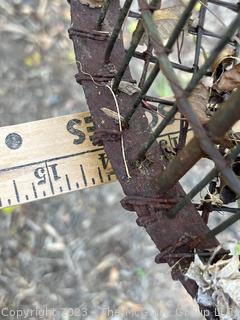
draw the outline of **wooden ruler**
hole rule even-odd
[[[92,136],[95,128],[89,112],[83,112],[60,117],[43,120],[5,127],[0,128],[0,208],[16,205],[69,192],[92,187],[111,182],[116,181],[116,177],[113,171],[110,163],[104,151],[103,147],[97,147],[92,144]],[[179,132],[179,121],[173,121],[164,131],[158,139],[162,145],[167,145],[174,148],[178,142]],[[156,117],[152,113],[146,112],[149,124],[153,130],[162,120],[162,118]],[[188,141],[192,136],[191,130],[188,134]],[[239,121],[236,129],[240,130]]]
[[[94,126],[89,112],[86,112],[54,118],[0,128],[0,207],[2,208],[23,203],[53,196],[77,190],[96,186],[116,180],[115,176],[103,148],[94,146],[91,141],[94,130]]]

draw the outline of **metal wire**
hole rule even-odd
[[[216,177],[219,172],[217,168],[216,167],[210,171],[205,177],[205,178],[200,181],[184,198],[169,211],[167,215],[172,218],[174,218],[180,211],[183,208],[189,203],[190,203],[193,198],[206,186]],[[229,154],[226,159],[231,161],[235,160],[240,152],[240,145],[239,145],[233,149]]]
[[[178,108],[187,118],[193,129],[195,134],[198,139],[201,149],[212,158],[220,170],[231,188],[238,194],[240,194],[240,183],[238,179],[232,171],[227,165],[222,156],[215,147],[205,131],[202,126],[198,118],[193,110],[191,105],[188,100],[184,94],[186,94],[182,88],[178,80],[168,59],[164,49],[163,45],[159,36],[157,28],[154,22],[150,12],[147,8],[147,4],[145,0],[139,0],[139,4],[142,11],[142,16],[144,25],[148,32],[152,41],[157,57],[163,73],[168,80],[171,87],[175,95],[177,103]],[[192,82],[195,86],[192,86],[192,91],[193,90],[202,76],[201,72],[199,72],[203,70],[200,69],[193,78]],[[239,15],[237,21],[240,22],[240,17]],[[200,79],[195,82],[195,78]],[[187,92],[190,91],[188,85]],[[236,25],[234,31],[237,29]],[[216,53],[215,59],[217,55]]]
[[[208,2],[223,7],[238,13],[240,9],[240,4],[232,4],[225,1],[215,0],[204,1],[205,5],[202,5],[199,14],[198,27],[189,26],[189,33],[196,35],[196,45],[195,49],[194,62],[192,67],[169,61],[167,56],[178,38],[182,30],[189,18],[195,5],[199,1],[195,0],[191,0],[185,9],[181,17],[175,27],[165,47],[163,47],[158,31],[151,15],[152,10],[162,1],[158,0],[152,0],[149,6],[145,0],[139,0],[141,10],[141,14],[130,10],[132,4],[132,0],[126,0],[118,18],[118,20],[112,33],[105,54],[105,62],[109,62],[111,54],[125,19],[128,15],[139,20],[136,29],[133,34],[130,46],[126,53],[114,79],[113,88],[115,93],[118,89],[119,85],[132,57],[134,57],[145,61],[141,84],[141,90],[137,95],[129,112],[125,114],[124,119],[125,124],[129,122],[137,109],[141,104],[142,100],[156,102],[167,105],[171,108],[167,114],[145,143],[140,148],[137,158],[143,161],[149,149],[169,123],[174,117],[178,110],[185,116],[190,123],[195,133],[195,137],[192,144],[181,151],[179,156],[174,159],[159,178],[160,185],[160,189],[167,190],[203,155],[203,151],[207,154],[214,160],[216,167],[177,204],[170,211],[168,216],[172,218],[176,216],[184,206],[188,204],[198,192],[202,190],[220,171],[230,187],[238,194],[240,194],[240,184],[239,180],[228,166],[226,162],[215,147],[208,135],[196,116],[187,98],[198,84],[204,75],[211,75],[209,69],[212,64],[218,55],[227,44],[235,45],[237,43],[232,38],[234,34],[240,25],[240,14],[238,14],[229,27],[224,35],[217,34],[204,28],[204,24]],[[175,95],[176,102],[168,101],[164,99],[147,96],[147,93],[160,71],[160,66],[162,72],[168,80]],[[221,39],[203,64],[199,69],[199,60],[203,36]],[[174,72],[173,69],[177,69],[194,74],[185,91],[182,89]],[[229,210],[236,213],[219,226],[210,231],[206,238],[214,236],[239,219],[239,212]],[[145,31],[145,28],[151,40],[148,48],[154,47],[155,51],[154,56],[151,52],[151,48],[147,53],[138,52],[136,49]],[[225,122],[220,134],[225,131],[233,124],[233,117],[229,117],[229,111],[225,109],[224,118],[221,116],[210,122],[219,125],[219,118]],[[106,1],[102,9],[98,22],[98,27],[100,28],[104,20],[109,3]],[[228,159],[234,160],[240,151],[240,146],[238,146],[229,154]],[[234,112],[236,105],[236,95],[239,96],[239,91],[232,99],[233,104],[230,109]],[[148,77],[146,77],[149,63],[155,63]],[[189,160],[184,163],[180,161],[181,154],[185,154],[183,158]],[[175,171],[182,165],[180,172]],[[210,127],[215,130],[210,123]],[[193,150],[188,149],[193,146]],[[190,154],[196,152],[196,155]]]
[[[122,63],[115,77],[113,85],[113,91],[116,92],[122,78],[137,47],[144,33],[144,30],[143,25],[141,20],[139,20],[136,29],[133,34],[130,46],[126,53]],[[150,4],[148,5],[152,8],[157,8],[160,2],[161,4],[161,0],[152,0]]]
[[[159,64],[157,60],[157,58],[155,58],[156,63],[145,83],[145,84],[134,102],[130,111],[126,114],[124,118],[125,122],[129,122],[129,121],[139,105],[142,99],[142,96],[147,93],[147,92],[156,78],[160,70],[159,69]],[[170,37],[166,45],[166,51],[170,52],[173,46],[178,38],[180,34],[182,29],[186,23],[197,0],[191,0],[187,7],[186,8],[182,16],[176,25],[171,36]],[[142,157],[142,151],[140,151],[139,158],[140,160]],[[150,148],[151,143],[149,142],[148,144]],[[172,66],[176,68],[176,64]],[[188,68],[188,71],[192,70]],[[149,139],[152,141],[152,138]],[[156,140],[156,138],[153,139]]]
[[[121,10],[120,14],[119,14],[117,22],[114,28],[109,41],[108,44],[105,54],[105,61],[106,63],[109,62],[110,56],[113,49],[115,43],[121,30],[123,24],[131,6],[133,0],[126,0],[122,9]]]
[[[111,1],[112,0],[105,0],[103,4],[99,18],[97,22],[96,30],[101,30],[103,22],[104,22],[105,17],[107,13],[108,8],[109,8]]]

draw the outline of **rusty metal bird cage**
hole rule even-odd
[[[161,253],[156,258],[156,263],[168,263],[172,268],[172,278],[180,281],[192,297],[196,297],[197,287],[195,282],[186,278],[184,274],[194,257],[194,251],[203,257],[208,257],[212,254],[208,250],[219,245],[215,236],[240,219],[240,210],[223,206],[217,209],[234,213],[229,218],[211,230],[207,227],[207,218],[210,212],[216,210],[214,203],[193,204],[192,199],[220,173],[226,184],[236,195],[240,195],[240,181],[229,164],[236,159],[240,151],[240,145],[236,144],[226,155],[218,146],[220,141],[240,117],[240,89],[235,90],[208,122],[203,125],[188,98],[205,75],[211,75],[211,67],[217,57],[228,43],[238,51],[239,43],[235,36],[240,26],[239,2],[235,4],[217,0],[203,1],[199,13],[197,25],[187,27],[189,32],[196,36],[193,67],[170,61],[169,56],[198,1],[194,0],[189,1],[184,10],[166,44],[163,44],[152,14],[161,7],[161,0],[153,0],[149,3],[145,0],[138,0],[140,12],[132,11],[133,0],[126,0],[121,8],[118,0],[95,1],[99,6],[92,8],[76,0],[70,0],[72,24],[68,34],[73,41],[78,69],[76,80],[82,85],[96,128],[94,139],[95,144],[103,145],[126,196],[121,202],[124,208],[137,213],[137,224],[144,227]],[[224,34],[220,35],[204,28],[206,12],[208,3],[236,13],[235,17]],[[159,136],[178,112],[185,117],[180,121],[180,135],[175,157],[169,161],[157,141]],[[186,195],[178,181],[203,157],[208,157],[214,161],[215,167]],[[139,92],[129,95],[119,90],[120,81],[134,82],[128,65],[133,57],[144,61]],[[145,116],[145,102],[155,102],[168,106],[169,110],[161,123],[152,132]],[[146,94],[160,72],[167,78],[176,99],[171,101],[161,97],[153,97]],[[121,36],[123,24],[127,16],[138,20],[128,50],[124,48]],[[218,39],[217,46],[200,66],[200,54],[203,37]],[[183,88],[176,74],[175,69],[190,73],[192,77],[186,88]],[[144,52],[138,51],[138,45],[145,32],[148,36],[151,49]],[[200,304],[200,310],[209,309],[206,318],[217,319],[213,309]],[[100,110],[103,106],[118,114],[118,119],[111,117]],[[193,129],[194,137],[186,144],[188,125]]]

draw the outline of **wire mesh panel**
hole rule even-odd
[[[126,195],[122,202],[123,207],[130,211],[136,211],[138,226],[144,226],[161,253],[156,258],[157,262],[168,263],[172,268],[173,279],[181,281],[191,296],[196,297],[198,289],[196,283],[184,276],[196,253],[200,256],[209,258],[213,249],[219,244],[215,236],[230,226],[240,218],[240,209],[226,207],[228,203],[236,201],[240,194],[239,166],[238,157],[240,151],[238,133],[231,128],[240,119],[238,79],[238,57],[239,45],[238,30],[240,26],[239,4],[213,0],[179,2],[173,7],[161,7],[161,1],[138,0],[139,11],[133,0],[125,0],[121,8],[118,1],[87,1],[71,0],[72,27],[68,30],[74,45],[78,69],[77,80],[84,88],[85,95],[97,129],[94,136],[94,144],[103,145]],[[202,157],[211,159],[215,166],[193,189],[186,194],[178,182]],[[209,214],[217,208],[221,210],[232,212],[233,215],[211,230],[207,227]],[[156,84],[159,74],[165,78],[172,93],[171,98],[160,95],[151,95],[152,87]],[[162,133],[175,121],[178,121],[178,134],[172,146],[158,141]],[[181,53],[184,47],[185,37],[189,34],[194,37],[190,47],[192,55],[191,63],[184,64]],[[123,29],[130,18],[135,20],[134,29],[127,50],[123,45]],[[142,68],[138,83],[133,79],[128,65],[134,60],[142,61]],[[224,25],[223,32],[219,33],[214,28],[206,26],[207,17],[209,13]],[[210,319],[216,319],[215,306],[198,301],[201,309],[209,311],[204,315]],[[214,13],[223,7],[232,17],[228,26]],[[146,115],[146,111],[161,117],[161,121],[152,128]],[[207,186],[208,190],[202,202],[196,204],[191,200]],[[215,45],[207,54],[203,43],[207,37]],[[190,74],[188,83],[183,85],[179,72]],[[229,253],[223,250],[218,257]]]

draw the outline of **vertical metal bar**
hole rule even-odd
[[[182,29],[186,23],[194,7],[198,0],[191,0],[190,2],[184,11],[181,17],[175,27],[172,34],[169,39],[166,45],[167,50],[170,51],[178,38],[180,34]],[[157,61],[145,83],[141,91],[136,98],[130,111],[126,114],[124,118],[126,123],[129,121],[139,105],[142,99],[143,95],[145,95],[151,86],[153,82],[157,76],[159,72],[159,64]]]
[[[138,86],[141,90],[146,80],[147,75],[150,63],[151,55],[153,48],[151,44],[151,42],[148,38],[148,44],[147,48],[145,52],[145,59],[143,69],[140,80]]]
[[[206,12],[206,8],[202,3],[201,8],[199,14],[199,23],[197,27],[197,37],[195,51],[194,63],[193,64],[194,74],[196,73],[199,67],[199,61],[200,57],[201,45],[203,34],[204,23]]]
[[[123,76],[136,49],[144,33],[144,29],[141,21],[139,21],[137,25],[136,29],[133,34],[132,39],[130,46],[125,55],[121,65],[115,77],[112,88],[114,92],[116,92]]]
[[[197,36],[195,50],[195,54],[193,66],[193,77],[198,70],[199,68],[199,62],[200,58],[201,46],[203,34],[203,30],[206,13],[206,6],[202,4],[200,9],[199,16],[199,22],[197,28]],[[180,127],[179,140],[178,145],[176,149],[178,151],[184,147],[186,140],[188,124],[189,123],[185,120],[181,120],[180,123]],[[202,0],[206,3],[208,2],[205,0],[206,1]],[[182,114],[181,117],[185,117]]]
[[[128,112],[124,117],[124,122],[127,123],[128,123],[134,113],[139,105],[142,99],[142,98],[147,92],[156,78],[159,72],[159,65],[160,64],[156,63],[153,68],[150,74],[146,80],[141,90],[138,94],[131,108]]]
[[[136,49],[144,33],[144,30],[143,25],[141,20],[139,20],[136,29],[133,34],[131,43],[129,48],[126,53],[122,63],[115,77],[112,89],[115,93],[118,88],[118,87],[123,75],[124,75],[125,71],[128,66],[130,61],[133,56]],[[156,8],[161,2],[161,0],[152,0],[149,5],[149,7],[154,8]]]
[[[100,15],[97,22],[96,30],[101,30],[102,26],[103,23],[108,9],[111,2],[111,0],[104,0],[100,14]]]
[[[132,4],[133,0],[126,0],[121,10],[116,24],[113,30],[110,38],[108,44],[105,55],[105,61],[106,63],[109,62],[110,56],[113,49],[114,45],[121,30],[122,26]]]

